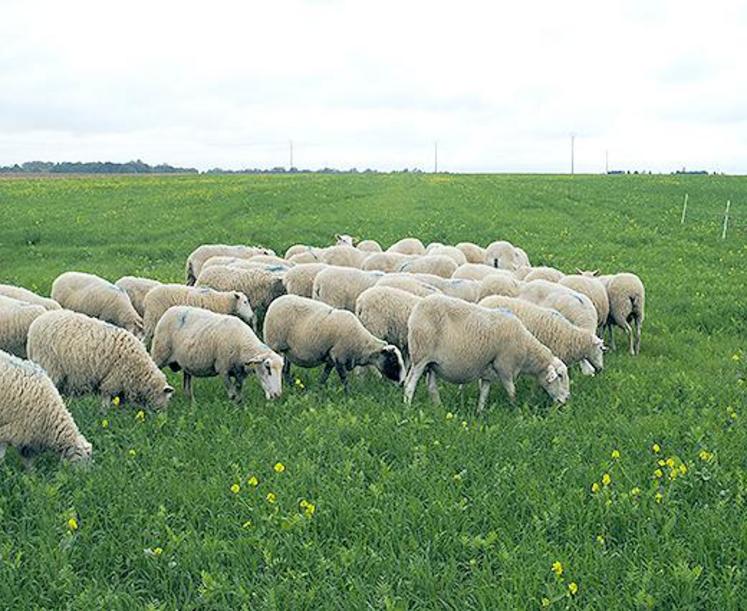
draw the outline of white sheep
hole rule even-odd
[[[282,274],[275,273],[259,268],[250,268],[246,269],[233,267],[213,266],[202,270],[195,284],[196,287],[207,287],[221,292],[237,291],[243,293],[248,299],[254,314],[254,325],[255,329],[257,318],[262,316],[272,301],[286,292],[283,283]]]
[[[489,274],[479,282],[479,300],[492,295],[498,295],[512,297],[517,297],[522,283],[514,278],[507,274]]]
[[[485,278],[492,275],[501,275],[507,278],[514,279],[513,275],[510,271],[497,269],[488,265],[482,264],[467,263],[458,267],[452,275],[452,278],[463,279],[467,279],[481,281]]]
[[[408,255],[421,255],[425,254],[425,247],[422,242],[422,241],[416,238],[403,238],[390,246],[386,252],[393,253],[398,253]]]
[[[35,452],[50,448],[62,458],[71,462],[89,461],[93,447],[80,432],[54,384],[41,367],[36,364],[0,351],[0,461],[2,461],[9,445],[18,449],[28,467]]]
[[[408,320],[413,308],[423,299],[409,292],[395,288],[383,286],[375,286],[363,291],[356,301],[355,313],[363,325],[369,331],[376,337],[398,347],[407,366],[409,355],[407,340],[408,336]]]
[[[285,260],[289,260],[295,255],[304,252],[313,247],[303,244],[294,244],[288,248],[285,252],[283,257]]]
[[[203,266],[204,262],[214,256],[228,256],[247,259],[253,256],[260,255],[275,255],[275,252],[270,249],[257,246],[212,244],[206,244],[198,247],[190,254],[186,262],[186,284],[192,286],[196,280]]]
[[[558,282],[566,275],[562,272],[554,268],[546,266],[533,267],[523,266],[514,273],[516,277],[526,282],[529,282],[533,280],[545,280],[551,282]]]
[[[585,295],[559,284],[541,280],[521,284],[518,297],[541,306],[557,310],[573,324],[593,332],[597,330],[597,312],[591,300]]]
[[[357,297],[368,288],[374,285],[384,276],[383,272],[371,271],[364,271],[359,269],[347,267],[334,267],[330,266],[318,273],[315,277],[312,294],[312,298],[335,308],[347,310],[354,313]]]
[[[115,397],[125,401],[165,409],[174,390],[166,381],[164,374],[156,367],[142,343],[128,331],[82,314],[66,310],[45,313],[33,322],[28,333],[27,351],[29,358],[41,366],[63,394],[76,394],[98,393],[106,405]]]
[[[518,318],[507,309],[490,309],[442,295],[435,295],[423,299],[413,310],[409,320],[408,344],[412,363],[405,382],[405,402],[411,403],[419,378],[427,372],[429,394],[434,403],[440,404],[436,376],[456,384],[463,384],[476,380],[481,384],[477,411],[482,411],[487,401],[491,383],[497,378],[501,381],[511,400],[515,400],[515,378],[521,373],[531,374],[555,401],[563,404],[570,396],[567,366],[528,331]]]
[[[464,255],[468,263],[472,263],[476,264],[485,262],[485,249],[471,242],[461,242],[456,245],[456,248],[460,250]]]
[[[416,258],[416,256],[403,254],[395,252],[370,253],[363,262],[361,269],[368,271],[382,271],[388,273],[392,273],[400,270],[401,266],[407,262]]]
[[[635,274],[625,272],[611,275],[597,276],[607,290],[610,308],[608,317],[604,324],[605,328],[609,330],[610,344],[614,351],[616,348],[613,331],[613,326],[617,326],[623,329],[628,336],[630,355],[640,354],[641,329],[645,314],[645,288],[640,278]],[[581,272],[589,276],[596,276],[597,272]]]
[[[234,316],[219,314],[200,308],[185,306],[170,307],[161,318],[156,327],[151,351],[151,355],[158,368],[168,366],[174,371],[183,371],[185,394],[194,399],[191,382],[192,376],[201,377],[222,376],[230,399],[240,402],[243,383],[248,374],[254,370],[268,400],[280,397],[282,390],[283,359],[261,342],[250,328]]]
[[[418,280],[439,289],[443,294],[462,299],[469,302],[477,302],[480,294],[480,283],[474,280],[454,278],[445,278],[431,274],[417,273],[412,275]]]
[[[399,273],[401,274],[386,274],[377,282],[377,286],[385,286],[399,289],[421,297],[423,297],[434,294],[441,294],[440,290],[434,286],[419,279],[413,274]]]
[[[450,257],[458,266],[468,263],[467,259],[462,251],[454,246],[440,244],[432,247],[432,249],[430,244],[426,252],[427,255],[440,255]]]
[[[562,286],[565,286],[579,293],[586,295],[592,302],[597,312],[597,326],[601,329],[608,319],[610,308],[609,298],[605,286],[598,278],[581,275],[566,275],[557,282]]]
[[[495,241],[488,245],[485,252],[485,263],[492,267],[513,271],[521,267],[530,265],[528,258],[523,250],[506,241]]]
[[[313,292],[313,285],[317,274],[328,266],[324,263],[302,263],[294,266],[284,273],[283,278],[283,283],[288,294],[293,294],[309,298],[312,298]]]
[[[28,330],[33,321],[48,311],[42,306],[11,298],[0,296],[0,350],[22,358],[26,358],[26,346]]]
[[[424,255],[405,262],[400,266],[399,271],[411,273],[424,273],[436,275],[445,278],[450,278],[457,269],[458,265],[451,257],[444,255]]]
[[[346,245],[339,245],[326,248],[320,257],[321,261],[331,266],[355,268],[360,269],[368,254],[354,247]]]
[[[376,253],[383,252],[381,245],[377,241],[368,239],[360,242],[355,246],[361,251],[369,253]]]
[[[347,394],[348,390],[347,375],[353,368],[373,365],[388,379],[401,383],[404,377],[404,366],[401,353],[397,347],[373,336],[352,312],[333,308],[323,303],[294,295],[287,295],[275,300],[268,310],[264,325],[264,339],[272,349],[285,357],[286,379],[290,378],[290,363],[306,368],[325,364],[320,383],[325,384],[332,369],[336,370]]]
[[[335,245],[344,245],[352,247],[355,246],[355,238],[347,234],[335,234]]]
[[[6,284],[0,284],[0,295],[41,306],[48,310],[56,310],[61,309],[61,305],[52,299],[40,296],[33,292],[25,288]]]
[[[133,306],[140,316],[142,317],[144,313],[144,299],[146,295],[151,289],[161,285],[161,282],[151,279],[132,276],[125,276],[116,281],[115,285],[126,292]]]
[[[133,306],[126,292],[112,283],[93,274],[74,272],[65,272],[56,278],[52,285],[51,296],[56,301],[64,308],[78,312],[110,323],[127,330],[137,337],[142,339],[143,333],[143,321],[141,316]]]
[[[492,295],[480,301],[479,305],[488,308],[506,308],[518,317],[529,331],[556,356],[569,366],[578,362],[584,374],[591,375],[603,369],[603,361],[604,343],[594,333],[576,326],[571,323],[556,310],[545,308],[521,299]]]
[[[143,318],[144,322],[145,340],[146,345],[150,345],[157,322],[170,307],[177,305],[185,305],[204,308],[220,314],[227,314],[236,316],[251,326],[255,321],[255,316],[247,296],[238,291],[217,291],[203,287],[199,288],[173,284],[164,284],[151,290],[146,296],[144,303],[145,313]]]

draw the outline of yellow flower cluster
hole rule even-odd
[[[247,480],[247,484],[253,487],[257,487],[259,483],[258,479],[256,476],[252,475]]]
[[[120,400],[119,396],[114,396],[111,401],[114,406],[117,407],[120,405]]]
[[[276,503],[277,499],[277,498],[276,494],[272,492],[268,492],[266,496],[266,500],[270,503],[272,504]]]
[[[67,522],[67,527],[69,531],[73,532],[77,531],[79,526],[78,523],[77,519],[74,517],[70,517]]]
[[[274,466],[273,468],[276,473],[282,473],[285,471],[285,467],[283,463],[279,462],[277,462]]]
[[[713,453],[710,452],[704,449],[699,452],[698,456],[702,461],[707,462],[711,461],[713,457]]]
[[[563,574],[564,569],[561,562],[560,561],[556,561],[552,563],[551,569],[554,574],[559,577]]]
[[[302,499],[299,504],[300,509],[303,511],[306,517],[310,518],[314,515],[315,509],[315,505],[305,499]]]
[[[300,378],[296,378],[295,381],[295,386],[302,390],[306,387],[305,386],[301,380]]]
[[[135,419],[140,422],[143,422],[145,419],[145,414],[143,410],[139,410],[136,414]]]
[[[240,491],[240,485],[237,483],[235,483],[231,485],[230,490],[233,494],[238,494]]]
[[[564,567],[560,561],[554,561],[551,566],[551,570],[555,575],[559,582],[563,582],[561,578],[564,572]],[[575,581],[571,581],[566,584],[567,591],[569,596],[575,596],[578,592],[578,585]],[[546,598],[542,598],[541,603],[543,607],[549,607],[552,601]]]

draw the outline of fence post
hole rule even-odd
[[[681,224],[684,224],[686,215],[688,200],[688,193],[686,193],[684,199],[683,207],[682,211],[681,220]]]
[[[730,200],[727,200],[727,202],[724,217],[721,239],[724,240],[726,239],[727,230],[729,217],[730,204]]]

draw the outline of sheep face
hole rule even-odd
[[[69,462],[83,464],[88,463],[91,459],[92,451],[92,447],[91,443],[87,441],[85,437],[79,434],[75,444],[66,448],[62,453],[62,458]]]
[[[346,234],[336,234],[335,237],[336,241],[336,245],[346,245],[352,247],[354,246],[355,239],[351,236]]]
[[[593,372],[597,373],[602,371],[603,367],[603,356],[605,349],[604,343],[602,339],[596,336],[592,337],[592,345],[590,350],[585,359],[593,368]]]
[[[134,335],[138,340],[143,341],[145,336],[144,328],[142,319],[137,319],[126,325],[125,329]]]
[[[541,372],[538,376],[538,382],[553,399],[555,401],[561,404],[565,403],[570,396],[568,371],[566,366],[559,358],[554,358],[552,362],[545,371]]]
[[[252,327],[255,328],[257,323],[255,314],[251,306],[247,297],[242,293],[238,292],[234,292],[235,303],[234,314],[239,318]]]
[[[403,359],[400,351],[395,345],[387,345],[376,354],[374,363],[378,370],[387,378],[399,384],[403,383],[405,376],[405,368]]]
[[[156,409],[165,409],[174,393],[174,388],[166,383],[160,389],[156,389],[150,393],[150,398],[146,401],[134,401],[137,403],[143,403],[152,405]]]
[[[284,359],[277,355],[271,355],[254,362],[248,363],[247,367],[254,368],[257,377],[264,391],[267,400],[271,400],[279,398],[282,393],[282,374]]]

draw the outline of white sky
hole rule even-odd
[[[30,160],[131,160],[210,168],[268,167],[288,164],[288,140],[294,141],[296,167],[433,168],[433,141],[439,140],[440,169],[452,171],[568,171],[571,133],[576,133],[576,171],[598,172],[604,170],[604,151],[609,148],[610,168],[668,170],[684,167],[747,174],[747,1],[570,0],[464,1],[459,2],[302,0],[171,2],[162,0],[115,2],[0,0],[0,166]]]

